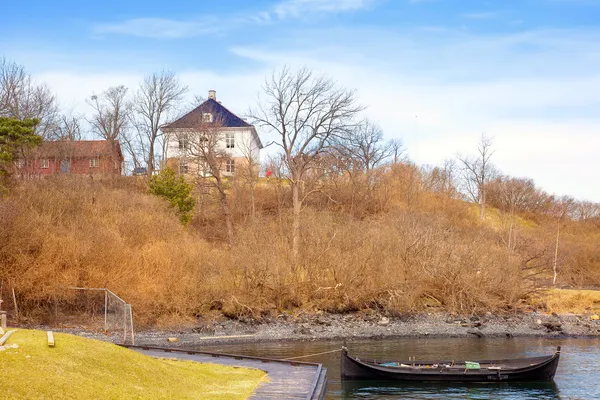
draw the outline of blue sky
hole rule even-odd
[[[162,1],[89,1],[25,1],[2,4],[6,17],[0,27],[0,55],[24,65],[38,80],[46,82],[57,93],[63,107],[78,113],[89,113],[84,98],[120,83],[134,88],[144,75],[163,68],[175,71],[195,94],[204,95],[213,88],[226,106],[242,115],[254,103],[264,77],[285,64],[295,68],[306,65],[337,80],[342,85],[356,89],[367,108],[365,114],[380,124],[388,137],[402,137],[411,158],[419,163],[437,164],[459,153],[472,153],[482,132],[494,137],[496,165],[506,174],[531,177],[547,191],[600,202],[600,155],[600,0],[508,0],[504,1],[442,0],[358,0]]]

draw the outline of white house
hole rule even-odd
[[[251,160],[257,165],[260,161],[260,151],[263,147],[255,127],[233,113],[216,100],[216,93],[213,89],[208,94],[208,99],[194,109],[177,120],[160,128],[166,136],[165,157],[167,166],[175,169],[184,174],[193,175],[206,175],[206,168],[201,157],[194,150],[194,143],[198,143],[210,130],[212,136],[217,138],[216,147],[221,154],[227,155],[222,167],[222,175],[227,176],[233,176],[242,163],[247,163]]]

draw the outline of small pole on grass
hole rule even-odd
[[[123,309],[124,319],[123,323],[124,329],[124,335],[123,344],[126,344],[126,340],[127,322],[127,304],[124,304]]]
[[[108,293],[105,289],[104,292],[104,306],[105,304],[104,311],[104,329],[105,333],[106,333],[108,329],[107,326],[107,316],[108,298]]]
[[[13,301],[14,303],[15,315],[17,319],[19,316],[19,312],[17,304],[16,296],[14,286],[12,289]]]
[[[132,312],[132,307],[130,303],[129,307],[130,323],[131,335],[132,345],[135,345],[134,330]]]

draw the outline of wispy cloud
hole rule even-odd
[[[296,18],[301,17],[302,15],[318,13],[340,13],[357,11],[371,6],[376,2],[373,0],[340,0],[336,1],[328,0],[285,0],[277,4],[273,7],[272,11],[278,18],[283,19],[291,17]]]
[[[122,21],[94,24],[92,29],[95,34],[117,34],[150,38],[176,39],[216,33],[238,28],[250,24],[270,24],[280,22],[289,19],[297,19],[301,18],[353,12],[371,7],[382,0],[283,0],[269,8],[244,15],[235,15],[231,17],[223,17],[211,16],[193,19],[137,18]]]
[[[212,33],[215,33],[225,28],[222,24],[216,22],[214,18],[205,18],[197,20],[182,20],[158,18],[137,18],[118,22],[110,23],[101,23],[93,25],[93,31],[97,34],[119,34],[133,36],[152,38],[159,38],[172,39],[195,36]]]

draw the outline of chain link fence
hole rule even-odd
[[[54,323],[56,327],[68,329],[73,328],[83,328],[87,330],[102,331],[109,335],[118,335],[122,332],[124,345],[129,340],[131,344],[135,344],[135,339],[132,309],[131,305],[107,288],[93,288],[69,286],[62,288],[56,292],[54,300]]]

